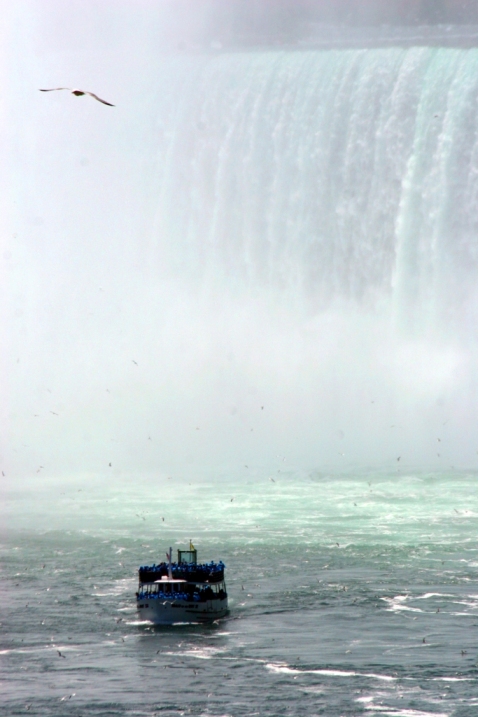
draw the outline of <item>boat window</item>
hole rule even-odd
[[[183,564],[196,565],[197,561],[197,552],[194,548],[193,550],[178,550],[178,563]]]

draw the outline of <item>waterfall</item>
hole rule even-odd
[[[158,105],[159,168],[157,235],[161,244],[175,247],[168,260],[191,276],[206,278],[221,276],[233,287],[260,287],[279,293],[315,314],[339,299],[371,310],[386,301],[398,322],[419,333],[433,326],[461,331],[464,316],[476,320],[478,149],[477,137],[478,57],[477,50],[397,49],[242,53],[169,59],[159,73]]]
[[[29,96],[15,93],[16,120],[24,141],[12,146],[11,172],[18,217],[12,222],[8,375],[11,461],[22,460],[30,471],[44,464],[68,471],[73,457],[77,466],[156,471],[170,459],[204,464],[270,462],[278,453],[302,466],[396,464],[443,468],[476,464],[478,281],[478,50],[414,48],[163,53],[146,44],[137,58],[115,71],[116,90],[94,85],[117,106],[109,108],[61,93],[39,94],[32,111]],[[56,56],[43,61],[42,75],[57,61]]]

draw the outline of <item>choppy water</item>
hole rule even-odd
[[[463,717],[477,714],[478,564],[476,474],[369,473],[340,475],[296,472],[279,459],[272,471],[244,467],[240,476],[142,478],[114,486],[109,478],[32,489],[27,495],[10,491],[4,498],[6,519],[2,538],[1,627],[2,694],[5,714],[66,715],[325,715],[335,717],[369,714],[403,717]],[[154,628],[138,620],[134,604],[137,566],[145,562],[162,559],[168,546],[183,546],[192,537],[201,558],[225,560],[231,612],[229,618],[215,625]]]

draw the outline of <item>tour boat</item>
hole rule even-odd
[[[191,623],[210,622],[223,617],[228,613],[228,605],[225,578],[225,566],[223,561],[197,564],[197,551],[191,543],[188,550],[178,550],[178,562],[172,562],[172,549],[166,554],[167,562],[139,567],[139,586],[136,595],[138,611],[141,611],[140,617],[158,625],[168,625],[176,623]]]

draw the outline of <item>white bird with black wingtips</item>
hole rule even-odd
[[[102,99],[92,92],[79,90],[80,89],[74,89],[63,87],[59,87],[61,88],[41,89],[38,91],[46,92],[63,90],[67,90],[76,96],[88,95],[92,97],[98,101],[106,105],[111,106],[116,106]]]

